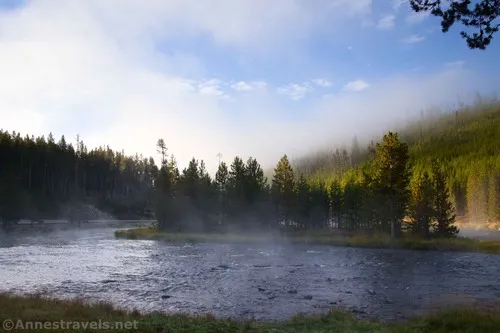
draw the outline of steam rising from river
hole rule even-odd
[[[374,315],[386,319],[394,319],[413,315],[433,305],[436,299],[445,304],[451,301],[447,295],[454,294],[482,301],[494,300],[500,296],[500,283],[494,277],[500,268],[500,256],[476,253],[432,252],[339,248],[324,246],[288,246],[271,244],[213,244],[175,245],[160,241],[128,240],[115,239],[111,228],[93,228],[51,231],[46,227],[45,232],[15,229],[2,239],[0,257],[0,290],[22,293],[41,292],[64,298],[80,297],[92,300],[106,300],[118,305],[148,311],[152,310],[195,313],[212,313],[219,317],[270,319],[283,319],[300,312],[324,312],[336,306],[353,310],[364,316]]]

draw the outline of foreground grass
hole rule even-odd
[[[359,320],[343,310],[334,310],[328,314],[313,316],[296,316],[286,321],[276,322],[241,321],[217,319],[210,315],[195,316],[155,313],[141,314],[137,311],[127,311],[115,308],[108,303],[86,303],[80,300],[58,300],[37,296],[17,296],[6,294],[0,294],[0,322],[4,324],[8,322],[26,330],[27,325],[50,325],[35,331],[40,332],[66,332],[70,331],[87,332],[98,331],[98,329],[84,328],[85,323],[97,325],[116,325],[111,329],[105,329],[106,332],[200,332],[330,332],[349,332],[353,333],[364,332],[392,332],[396,333],[415,332],[445,332],[466,333],[479,332],[484,333],[500,331],[500,311],[489,309],[457,308],[439,312],[423,317],[419,317],[403,323],[385,323],[374,320]],[[65,329],[54,329],[54,323],[60,324],[64,321]],[[119,322],[130,325],[126,328],[117,327]],[[0,331],[7,331],[8,326],[4,326]],[[13,332],[20,331],[12,328]]]
[[[191,243],[259,243],[280,242],[296,244],[315,244],[352,247],[377,248],[396,248],[418,250],[440,250],[453,251],[476,252],[500,254],[500,241],[496,240],[482,240],[470,238],[434,239],[422,239],[410,237],[404,237],[395,241],[391,240],[387,235],[345,234],[342,235],[336,232],[320,231],[304,233],[297,232],[288,234],[284,237],[274,237],[267,235],[247,234],[249,235],[223,234],[170,233],[159,231],[153,228],[142,228],[123,230],[119,230],[114,233],[117,238],[131,239],[164,240],[172,242]]]

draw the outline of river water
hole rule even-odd
[[[21,293],[39,292],[62,298],[80,297],[91,300],[106,300],[125,308],[136,308],[141,311],[158,311],[196,313],[211,313],[218,317],[249,318],[264,320],[281,320],[298,313],[326,312],[333,307],[347,308],[362,316],[375,316],[382,319],[392,320],[412,316],[432,307],[454,304],[458,298],[486,302],[500,300],[500,256],[474,253],[432,252],[416,252],[401,250],[364,249],[306,245],[298,246],[271,245],[266,246],[211,244],[175,245],[160,241],[126,240],[115,239],[113,233],[117,228],[90,228],[58,230],[50,226],[38,229],[26,228],[0,234],[0,290]]]

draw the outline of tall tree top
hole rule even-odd
[[[467,45],[472,49],[485,49],[491,43],[494,34],[498,32],[500,25],[499,19],[500,13],[500,0],[480,0],[473,4],[471,0],[410,0],[410,5],[415,12],[425,11],[429,12],[433,15],[441,18],[442,31],[447,32],[457,22],[475,31],[471,33],[465,31],[461,31],[461,36],[466,39]]]

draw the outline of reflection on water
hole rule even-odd
[[[211,312],[217,316],[264,319],[283,319],[300,312],[326,311],[335,306],[351,308],[359,313],[391,319],[414,314],[438,300],[444,304],[454,295],[482,300],[494,300],[500,298],[500,283],[498,279],[500,256],[472,253],[426,252],[340,248],[321,246],[265,246],[208,244],[186,245],[173,245],[163,242],[114,239],[112,228],[95,228],[91,229],[20,231],[0,234],[0,289],[18,292],[43,292],[60,297],[82,297],[98,300],[107,300],[124,307],[134,307],[144,311],[152,310],[197,313]]]

